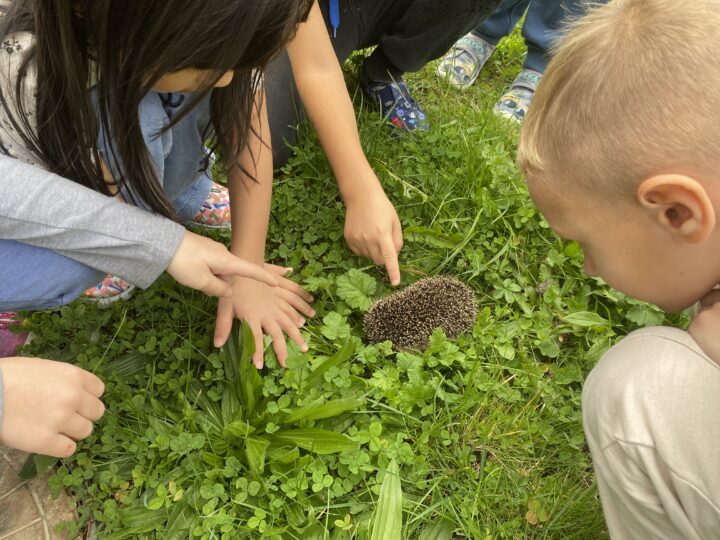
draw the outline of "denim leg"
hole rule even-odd
[[[582,0],[532,0],[521,32],[529,49],[523,67],[543,74],[550,59],[549,53],[553,44],[562,34],[562,27],[569,17],[578,17],[584,12],[586,2]]]
[[[497,8],[492,14],[473,30],[473,33],[480,37],[492,45],[497,45],[500,40],[511,33],[528,8],[529,0],[503,0]]]
[[[68,303],[80,296],[86,289],[99,283],[104,277],[106,273],[86,266],[49,249],[37,247],[11,240],[0,240],[0,311],[7,311],[54,308]]]
[[[212,188],[213,182],[207,174],[202,174],[195,182],[173,201],[174,206],[179,218],[182,223],[192,220],[199,210],[200,211]]]

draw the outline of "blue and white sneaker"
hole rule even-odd
[[[361,87],[366,96],[376,105],[390,125],[402,131],[408,132],[429,130],[430,124],[425,113],[411,96],[403,79],[399,77],[394,81],[390,82],[378,81],[369,81],[361,76]]]
[[[534,93],[541,78],[542,74],[532,70],[523,69],[513,82],[510,88],[500,99],[494,106],[493,111],[496,115],[518,123],[522,123],[530,106]]]
[[[454,87],[463,90],[472,86],[477,79],[482,68],[495,50],[495,46],[471,32],[458,40],[443,58],[439,65],[437,70],[440,77],[446,80]]]

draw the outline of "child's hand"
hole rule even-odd
[[[76,451],[76,441],[91,435],[94,422],[102,416],[105,410],[100,398],[104,391],[104,384],[97,376],[70,364],[34,358],[9,357],[0,359],[3,381],[3,399],[2,424],[0,428],[0,440],[5,445],[29,452],[58,457],[67,457]]]
[[[701,300],[701,309],[690,325],[688,330],[692,336],[700,346],[708,357],[720,365],[720,290],[714,290]]]
[[[392,285],[400,285],[400,272],[398,260],[398,254],[403,245],[402,228],[396,210],[379,185],[376,188],[365,192],[361,195],[346,199],[346,217],[344,231],[345,238],[352,252],[370,258],[376,265],[385,265]]]
[[[180,284],[199,290],[210,296],[227,297],[232,294],[232,288],[228,281],[223,281],[220,277],[231,278],[237,276],[248,278],[273,286],[278,286],[279,279],[259,266],[232,255],[225,246],[208,238],[187,231],[176,253],[167,269],[168,273]]]
[[[263,365],[263,333],[272,337],[275,352],[281,366],[286,367],[287,350],[285,333],[305,352],[308,348],[299,331],[305,322],[302,314],[308,317],[314,316],[315,312],[309,304],[312,300],[311,296],[298,285],[290,280],[280,277],[279,287],[270,287],[259,282],[242,278],[235,278],[232,298],[221,299],[218,306],[218,315],[214,339],[215,347],[221,347],[228,338],[235,316],[247,322],[254,334],[256,350],[252,358],[253,363],[260,369]],[[281,276],[286,273],[287,269],[266,264],[267,268]]]

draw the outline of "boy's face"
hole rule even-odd
[[[531,195],[553,230],[562,237],[579,243],[585,253],[585,270],[589,275],[601,277],[609,285],[631,297],[653,303],[670,312],[680,311],[694,304],[718,284],[718,270],[710,264],[706,246],[702,249],[671,234],[637,204],[637,208],[627,205],[621,210],[601,195],[593,199],[576,193],[555,191],[549,183],[527,180]]]

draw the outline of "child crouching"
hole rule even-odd
[[[717,59],[720,52],[720,2],[709,0],[614,0],[575,23],[560,45],[536,93],[520,140],[519,161],[533,198],[557,234],[579,242],[585,253],[585,270],[632,297],[657,304],[668,311],[681,311],[701,301],[701,309],[688,330],[659,327],[635,331],[608,352],[588,377],[583,394],[584,422],[610,536],[622,539],[657,538],[716,538],[720,529],[720,427],[715,416],[720,409],[720,297],[714,290],[720,282],[720,71]]]

